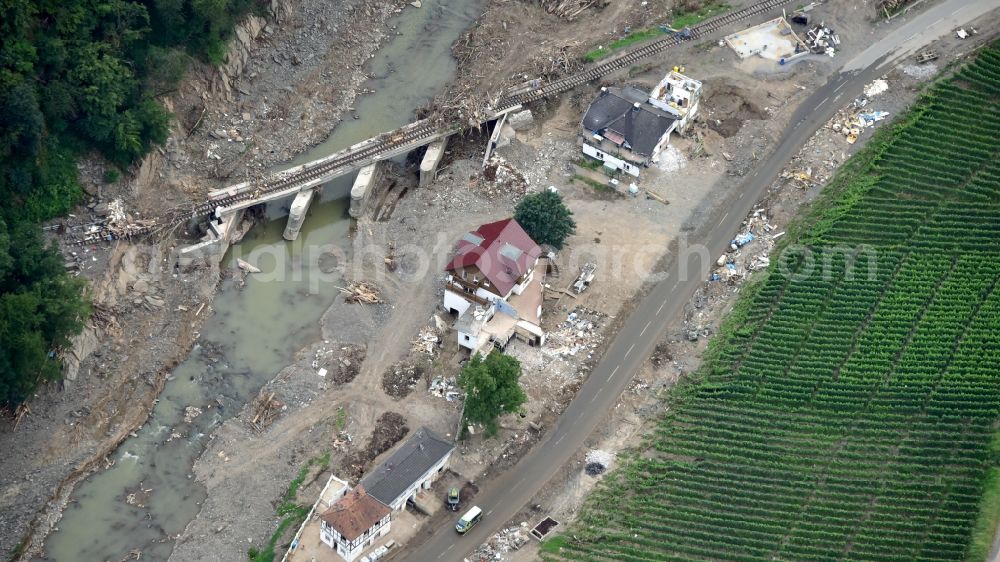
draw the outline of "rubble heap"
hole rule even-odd
[[[501,197],[508,197],[512,200],[520,200],[527,192],[528,183],[524,175],[503,158],[494,154],[484,168],[482,173],[473,184],[474,189],[484,196],[491,199],[497,199]]]
[[[811,52],[818,54],[825,54],[831,57],[835,55],[836,48],[841,42],[839,36],[835,31],[821,23],[814,26],[806,32],[806,45],[810,48]]]
[[[488,561],[501,561],[505,559],[503,554],[518,550],[530,540],[528,535],[529,531],[527,522],[522,522],[519,526],[509,527],[500,531],[491,537],[490,540],[479,547],[473,552],[469,559],[475,561],[485,562]]]
[[[441,339],[434,327],[426,326],[420,329],[420,330],[417,338],[411,342],[411,351],[414,353],[423,353],[433,357],[440,344]]]
[[[603,313],[583,307],[579,307],[567,314],[567,320],[559,324],[557,329],[549,333],[543,353],[552,356],[574,356],[578,353],[585,352],[589,355],[601,344],[600,322],[607,316]]]

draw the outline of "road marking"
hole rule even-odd
[[[847,84],[847,82],[843,82],[834,90],[834,94],[835,93],[841,89],[841,88]]]
[[[657,315],[659,315],[665,305],[666,301],[663,301],[657,311]]]
[[[635,344],[633,343],[630,347],[626,352],[624,357],[627,358],[630,354],[633,349]]]
[[[729,213],[727,212],[722,218],[718,224],[719,227],[721,227],[723,223],[728,216]]]
[[[486,513],[487,517],[488,516],[492,514],[494,510],[493,511],[492,509],[487,512]],[[453,545],[449,547],[448,550],[449,550],[455,545]]]
[[[829,96],[828,96],[822,100],[823,101],[819,102],[818,106],[822,106],[829,100]]]
[[[598,395],[598,394],[595,393],[594,397],[591,399],[590,403],[592,403],[597,399]]]
[[[608,377],[607,376],[606,382],[610,381],[612,377],[613,377],[620,367],[620,365],[619,365],[615,367],[615,368]]]
[[[554,445],[556,445],[564,439],[566,435],[564,434],[563,434],[555,441]],[[520,484],[520,481],[517,486],[516,484],[512,490],[517,488]]]
[[[445,552],[450,551],[455,545],[453,544],[447,548]],[[486,514],[488,515],[493,512],[492,511],[491,509],[491,511]]]
[[[648,321],[646,325],[640,333],[640,336],[642,336],[649,327],[651,324],[651,320],[649,323]]]

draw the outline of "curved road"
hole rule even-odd
[[[888,71],[886,67],[958,27],[998,7],[998,0],[948,0],[925,10],[850,61],[821,88],[817,90],[797,109],[783,138],[774,153],[745,180],[729,209],[713,228],[707,242],[708,253],[692,253],[685,271],[675,259],[660,281],[627,320],[572,402],[539,443],[515,465],[485,485],[474,501],[485,512],[482,522],[465,536],[458,536],[451,525],[438,529],[413,551],[400,553],[407,562],[435,562],[460,561],[515,516],[578,450],[614,405],[671,320],[677,316],[685,303],[707,276],[713,263],[711,256],[721,255],[755,202],[806,140],[840,108],[862,93],[864,85]]]

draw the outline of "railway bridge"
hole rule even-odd
[[[201,243],[182,250],[181,260],[192,259],[208,251],[221,254],[228,245],[230,233],[246,208],[259,204],[294,196],[285,238],[295,238],[316,189],[333,179],[369,167],[362,175],[368,177],[376,176],[373,169],[381,161],[436,143],[438,147],[430,146],[421,172],[432,174],[437,163],[426,159],[440,158],[447,137],[475,125],[467,122],[435,123],[429,120],[419,120],[403,127],[381,134],[325,157],[288,169],[210,192],[206,200],[189,208],[178,208],[153,225],[134,230],[129,234],[130,238],[146,235],[168,223],[177,224],[209,215],[209,232]],[[773,11],[787,4],[792,0],[763,0],[745,8],[720,15],[625,52],[571,75],[546,82],[536,82],[508,91],[487,114],[480,124],[492,122],[532,102],[564,93],[574,88],[627,68],[638,61],[663,52],[684,42],[702,39],[732,24],[765,15],[771,16]],[[114,239],[116,235],[106,229],[90,234],[91,238]],[[364,199],[363,186],[355,185],[351,199]]]

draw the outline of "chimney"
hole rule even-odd
[[[641,106],[642,105],[638,102],[635,102],[633,105],[633,110],[639,110]]]
[[[607,91],[607,87],[601,87],[600,91],[602,96],[603,95],[606,94],[608,90]]]

